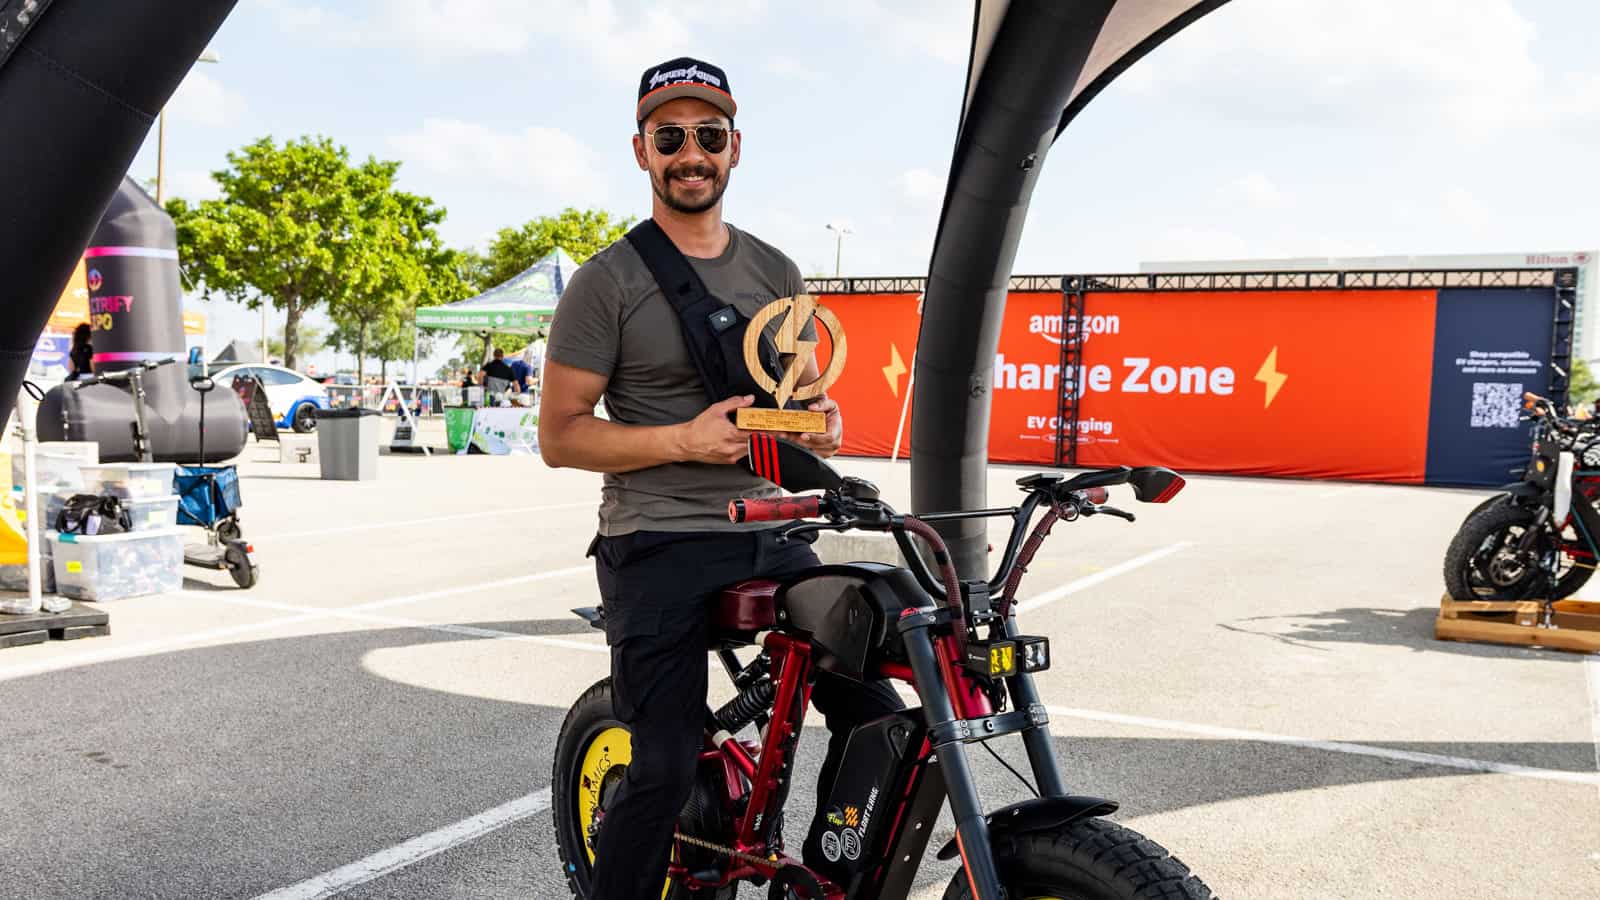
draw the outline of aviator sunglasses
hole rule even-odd
[[[727,148],[731,130],[729,126],[718,124],[701,124],[690,127],[681,125],[663,125],[645,134],[650,137],[657,152],[664,156],[675,155],[685,144],[688,132],[692,130],[697,144],[707,154],[718,154]]]

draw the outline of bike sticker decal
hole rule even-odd
[[[855,860],[859,858],[861,851],[861,843],[859,834],[854,828],[845,828],[842,833],[842,850],[845,857],[850,860]]]
[[[830,831],[823,834],[821,840],[821,849],[826,859],[830,862],[839,862],[841,851],[840,840],[837,833]]]

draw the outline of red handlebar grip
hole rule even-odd
[[[813,496],[797,496],[769,499],[742,499],[729,501],[729,517],[731,522],[740,523],[814,518],[820,516],[820,498]]]

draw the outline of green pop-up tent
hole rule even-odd
[[[558,247],[518,275],[478,296],[439,306],[419,308],[416,313],[416,326],[421,328],[482,333],[538,334],[548,328],[561,294],[577,265],[565,251]]]

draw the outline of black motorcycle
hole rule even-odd
[[[1523,417],[1533,420],[1531,458],[1519,481],[1508,485],[1470,512],[1448,547],[1443,565],[1447,595],[1454,600],[1510,601],[1534,599],[1552,601],[1573,595],[1592,576],[1600,550],[1600,509],[1600,418],[1581,421],[1564,418],[1549,399],[1526,393]]]

